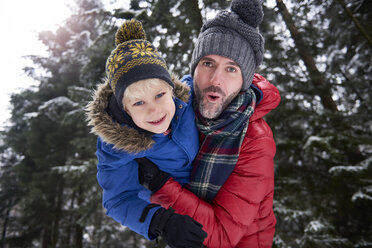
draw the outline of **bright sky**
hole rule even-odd
[[[35,54],[46,55],[46,49],[42,43],[37,38],[39,32],[46,30],[55,30],[58,24],[68,17],[71,13],[68,5],[73,5],[73,0],[61,0],[57,1],[43,0],[14,0],[10,1],[4,0],[0,0],[0,28],[1,32],[0,47],[0,72],[1,76],[0,91],[0,129],[2,130],[10,116],[9,102],[11,93],[18,92],[23,88],[27,88],[31,85],[37,83],[23,74],[22,68],[32,64],[22,56]]]
[[[47,55],[46,48],[38,39],[38,33],[42,31],[54,31],[66,19],[70,16],[71,12],[70,7],[75,5],[75,0],[59,0],[55,1],[49,0],[0,0],[0,30],[1,34],[0,45],[0,72],[1,76],[0,89],[0,130],[3,130],[10,117],[10,94],[18,92],[33,85],[38,85],[33,80],[25,75],[22,69],[26,66],[31,66],[32,62],[22,57],[28,55]],[[102,0],[103,3],[111,8],[118,7],[129,7],[129,0]]]

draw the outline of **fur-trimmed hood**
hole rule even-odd
[[[132,153],[138,153],[146,150],[152,147],[154,143],[153,139],[139,132],[133,128],[125,125],[123,126],[118,123],[113,121],[112,117],[105,111],[109,103],[109,98],[113,93],[107,80],[103,84],[99,84],[93,95],[93,100],[88,104],[86,109],[87,113],[88,125],[92,127],[91,132],[99,136],[104,142],[113,144],[115,149],[123,150]],[[186,103],[189,101],[190,95],[190,87],[185,83],[181,82],[175,74],[172,74],[171,76],[175,86],[174,89],[174,93],[175,97]]]

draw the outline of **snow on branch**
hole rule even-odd
[[[368,170],[372,163],[372,157],[369,157],[361,162],[357,165],[353,166],[335,166],[329,169],[329,173],[330,173],[336,176],[346,172],[349,173],[360,173],[364,172]]]

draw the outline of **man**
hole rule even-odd
[[[272,131],[262,117],[278,105],[280,98],[278,90],[263,77],[254,73],[263,58],[263,39],[257,28],[263,17],[262,7],[259,0],[232,0],[231,12],[222,11],[213,19],[204,24],[194,49],[191,64],[191,76],[184,77],[184,80],[194,80],[194,89],[196,104],[195,108],[198,129],[200,133],[200,150],[194,162],[190,183],[187,188],[183,188],[165,173],[155,169],[148,161],[140,163],[139,172],[140,182],[154,192],[150,201],[166,208],[172,207],[177,213],[190,216],[202,225],[208,235],[203,244],[209,248],[222,247],[271,247],[275,230],[276,220],[273,211],[274,175],[274,166],[273,159],[276,151]]]

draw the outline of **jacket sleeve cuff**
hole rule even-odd
[[[156,211],[160,209],[162,207],[158,206],[157,207],[151,208],[148,213],[146,218],[143,224],[144,229],[141,234],[147,239],[149,240],[153,240],[157,238],[157,236],[152,234],[150,234],[149,229],[150,229],[150,225],[152,218]]]
[[[167,209],[175,203],[179,195],[179,193],[182,189],[182,186],[172,178],[169,178],[160,189],[153,194],[152,193],[151,199],[151,203],[153,203],[158,204]]]

